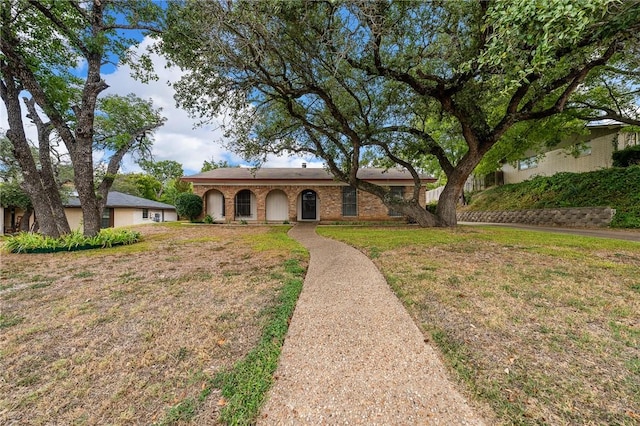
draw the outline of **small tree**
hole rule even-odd
[[[192,222],[200,215],[202,211],[203,205],[202,199],[197,195],[189,193],[180,193],[176,198],[175,205],[178,215],[186,217]]]

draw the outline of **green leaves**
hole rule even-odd
[[[123,245],[132,244],[138,242],[141,236],[139,232],[127,229],[119,229],[107,228],[101,230],[95,237],[86,237],[79,231],[74,231],[59,238],[54,238],[34,233],[27,233],[23,232],[15,236],[7,237],[4,242],[4,248],[10,252],[15,253],[48,253],[60,251],[70,251],[94,248],[106,248],[118,245]]]
[[[177,196],[175,200],[175,204],[176,210],[179,216],[183,216],[189,218],[190,221],[194,221],[202,212],[203,204],[202,198],[197,195],[190,193],[182,193]]]
[[[166,119],[161,116],[161,108],[154,109],[151,100],[144,100],[133,94],[125,96],[111,95],[98,99],[98,112],[95,119],[96,142],[98,147],[116,150],[128,145],[132,145],[131,141],[137,139],[139,143],[134,148],[145,154],[145,150],[152,142],[152,131],[163,124]]]
[[[638,2],[562,0],[517,0],[510,2],[247,2],[207,2],[191,1],[171,7],[171,24],[163,39],[165,53],[188,72],[176,86],[179,103],[206,121],[227,113],[230,118],[225,124],[225,134],[231,141],[228,146],[258,165],[268,154],[305,153],[322,158],[336,178],[378,195],[383,191],[350,178],[361,161],[413,170],[440,168],[451,185],[444,191],[445,206],[437,213],[452,215],[464,181],[494,145],[502,145],[492,163],[533,145],[524,133],[532,131],[520,123],[541,123],[563,112],[592,75],[599,73],[602,66],[615,60],[618,49],[627,48],[640,29],[640,20],[627,19],[640,14]],[[576,115],[565,115],[559,123],[572,128]],[[455,222],[451,216],[443,222]]]

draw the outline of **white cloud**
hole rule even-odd
[[[186,174],[198,173],[205,160],[213,159],[217,161],[224,160],[234,164],[247,164],[240,158],[223,147],[224,138],[221,130],[214,124],[203,127],[196,127],[196,120],[190,117],[187,112],[176,107],[174,97],[175,92],[170,85],[181,77],[182,73],[177,67],[167,68],[165,59],[157,55],[151,55],[158,80],[144,83],[134,80],[130,75],[132,70],[127,66],[119,67],[114,73],[103,76],[110,86],[104,94],[126,95],[131,92],[144,99],[152,98],[154,106],[163,108],[162,114],[167,118],[166,124],[156,131],[152,154],[156,160],[174,160],[182,163]],[[304,161],[310,167],[323,167],[321,162],[294,157],[270,155],[263,167],[300,167]],[[130,158],[123,163],[123,172],[140,170]],[[137,49],[141,52],[152,42],[146,38]]]

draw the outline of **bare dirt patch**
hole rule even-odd
[[[143,242],[131,246],[82,252],[29,255],[2,254],[0,296],[0,424],[150,424],[163,419],[166,409],[187,398],[197,396],[212,375],[243,357],[256,343],[260,336],[264,310],[273,305],[282,283],[283,262],[291,256],[291,247],[276,243],[256,247],[255,242],[269,241],[272,227],[183,226],[147,226],[138,228],[143,234]],[[215,419],[215,413],[209,413],[199,418]],[[216,407],[214,401],[205,405]]]

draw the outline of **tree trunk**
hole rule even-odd
[[[29,207],[27,208],[26,208],[21,220],[19,232],[29,232],[30,230],[30,218],[33,213],[33,208]]]
[[[443,226],[439,218],[426,210],[426,209],[417,203],[413,202],[404,205],[397,205],[387,206],[416,221],[420,227],[436,227]]]
[[[98,95],[109,86],[101,79],[100,72],[102,57],[99,53],[93,52],[86,56],[88,68],[87,78],[83,88],[81,106],[74,109],[77,120],[77,125],[73,137],[63,138],[71,157],[74,169],[74,181],[83,213],[83,232],[85,236],[95,236],[101,229],[101,211],[93,175],[93,145],[95,110]],[[94,3],[94,16],[102,18],[102,9],[99,3]]]
[[[477,152],[473,153],[470,150],[458,163],[449,175],[444,189],[439,198],[436,210],[436,215],[440,220],[443,226],[457,226],[457,206],[464,189],[464,186],[469,176],[482,158],[482,154]]]
[[[40,168],[39,175],[45,191],[48,197],[54,222],[60,234],[67,234],[71,232],[60,195],[60,189],[56,181],[54,169],[51,160],[51,153],[50,138],[53,127],[50,123],[44,123],[40,117],[35,107],[35,100],[24,98],[24,102],[29,112],[28,117],[35,123],[38,135],[38,148],[40,163]]]
[[[94,236],[100,231],[101,225],[101,217],[98,200],[95,192],[91,152],[83,154],[77,152],[72,157],[75,172],[74,179],[76,189],[78,193],[83,215],[83,234],[86,236]],[[91,145],[88,149],[91,150]]]
[[[16,83],[16,79],[7,63],[0,63],[4,79],[0,84],[0,94],[6,106],[9,129],[5,134],[13,146],[13,153],[21,168],[23,180],[22,187],[29,197],[36,215],[40,222],[40,228],[43,234],[56,238],[62,235],[55,221],[49,195],[41,179],[25,134],[19,97],[20,90]]]

